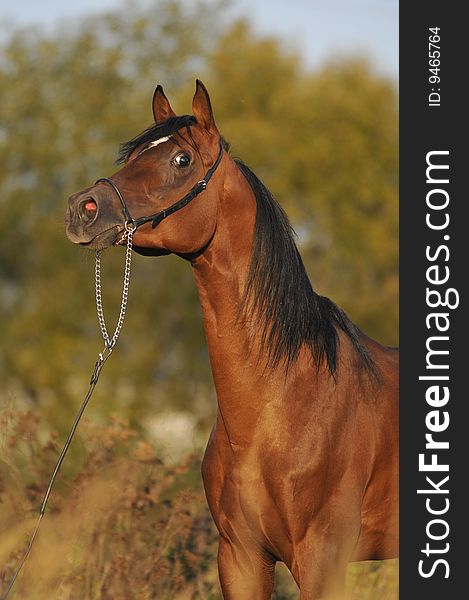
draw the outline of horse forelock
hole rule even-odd
[[[131,156],[136,150],[142,146],[158,142],[185,128],[190,132],[190,127],[196,123],[195,117],[191,115],[185,115],[172,117],[160,123],[154,123],[142,132],[130,140],[121,144],[116,162],[118,164],[122,164],[128,161]]]

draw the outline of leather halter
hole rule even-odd
[[[101,182],[110,185],[114,190],[118,197],[125,216],[127,220],[126,225],[131,225],[134,231],[139,227],[146,223],[151,221],[153,230],[162,220],[181,209],[191,202],[195,197],[205,190],[211,178],[221,161],[223,153],[223,147],[220,139],[219,146],[219,153],[215,162],[205,175],[203,179],[199,180],[190,190],[185,196],[168,207],[158,212],[148,216],[143,216],[136,219],[133,218],[126,204],[122,193],[116,184],[110,178],[101,178],[96,181],[95,185]]]

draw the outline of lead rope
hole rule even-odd
[[[99,353],[90,382],[90,386],[77,414],[51,476],[40,507],[38,519],[26,549],[7,587],[1,595],[0,600],[6,600],[30,552],[37,535],[55,480],[72,441],[80,420],[97,384],[102,368],[111,354],[120,334],[123,324],[127,307],[131,265],[133,236],[136,227],[131,223],[126,223],[124,233],[118,244],[126,242],[126,251],[122,295],[119,315],[113,335],[109,336],[104,318],[101,283],[101,251],[96,252],[95,282],[96,292],[96,304],[99,324],[104,343],[104,350]]]

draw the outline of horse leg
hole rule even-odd
[[[340,533],[336,528],[321,533],[316,529],[311,530],[300,546],[295,547],[295,556],[292,567],[292,573],[300,589],[300,600],[345,600],[345,584],[346,570],[359,534],[359,522],[355,528],[347,527],[347,534],[343,529]]]
[[[218,562],[219,576],[224,600],[270,600],[274,585],[275,560],[258,546],[237,546],[222,536],[219,543],[218,556]]]
[[[300,600],[345,600],[345,575],[347,563],[341,561],[331,564],[330,560],[321,560],[311,559],[308,565],[304,565],[300,570],[299,576]]]

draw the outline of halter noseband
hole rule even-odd
[[[115,183],[110,178],[101,178],[96,181],[95,185],[101,182],[110,185],[116,193],[119,200],[126,219],[126,230],[128,225],[132,225],[134,231],[139,227],[144,224],[151,221],[153,229],[165,218],[181,209],[191,202],[198,194],[205,190],[211,178],[221,161],[223,153],[223,147],[220,139],[219,146],[219,153],[215,162],[202,179],[197,182],[185,196],[168,207],[152,215],[140,217],[136,219],[132,217],[126,204],[122,193]]]

